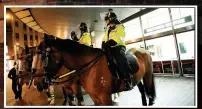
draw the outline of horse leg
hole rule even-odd
[[[120,93],[116,93],[112,94],[112,96],[113,100],[112,98],[113,105],[118,105],[119,101],[118,100],[119,95],[120,97]]]
[[[54,90],[54,86],[52,85],[49,86],[49,91],[51,98],[50,105],[55,105],[55,96],[54,93],[55,95]]]
[[[142,104],[143,106],[147,106],[147,102],[146,97],[144,86],[141,81],[137,84],[139,90],[141,94],[142,100]]]
[[[95,105],[95,106],[99,106],[103,104],[102,103],[100,99],[96,96],[93,94],[89,94],[89,95],[93,101]]]
[[[63,96],[64,94],[64,100],[63,105],[66,105],[67,99],[67,95],[64,87],[62,85]]]
[[[65,87],[65,89],[67,93],[67,97],[69,98],[69,103],[68,101],[69,106],[76,106],[75,101],[74,103],[74,98],[72,89],[69,87]]]
[[[78,106],[84,106],[85,104],[82,93],[77,93],[76,95],[78,102]]]
[[[51,97],[48,89],[46,89],[45,91],[47,98],[48,96],[48,101],[52,100],[49,98]]]
[[[146,94],[148,95],[149,99],[149,106],[153,105],[154,103],[154,102],[156,95],[155,86],[153,76],[152,74],[151,77],[148,77],[148,75],[145,75],[145,77],[143,79],[145,86]]]
[[[120,95],[120,93],[115,93],[114,96],[114,100],[115,102]]]
[[[70,106],[76,106],[75,102],[74,101],[74,97],[72,92],[71,94],[66,95],[69,97],[69,103],[68,101],[69,105]]]
[[[84,106],[85,105],[82,93],[81,86],[81,85],[76,83],[72,83],[71,87],[76,97],[77,97],[79,107],[80,106]]]
[[[113,105],[112,102],[111,94],[102,94],[100,97],[100,98],[102,105],[107,106],[112,106]]]

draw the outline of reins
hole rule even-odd
[[[55,82],[57,78],[58,79],[61,79],[67,76],[76,72],[77,72],[81,75],[90,70],[90,68],[92,68],[101,58],[105,53],[103,53],[98,56],[94,58],[94,59],[83,65],[79,68],[74,70],[71,70],[71,71],[59,76],[56,76],[52,78],[51,82],[55,84],[59,84],[64,83],[70,81],[76,77],[76,75],[75,75],[69,79],[59,82]],[[83,71],[82,71],[85,67],[86,69]],[[88,65],[93,64],[90,66]],[[89,68],[86,68],[87,67]]]
[[[56,82],[56,79],[61,79],[67,76],[76,72],[81,75],[90,70],[90,68],[92,68],[101,58],[105,53],[104,51],[103,53],[96,57],[92,60],[87,63],[86,63],[77,69],[72,70],[62,75],[56,76],[55,75],[52,79],[51,77],[51,83],[56,84],[61,84],[72,80],[77,76],[75,75],[72,77],[66,80],[60,82]],[[40,75],[36,75],[32,76],[31,80],[32,79],[35,77],[42,77],[46,75],[47,74],[44,74]],[[69,69],[68,67],[64,65],[66,67]],[[88,65],[93,64],[90,66]],[[82,69],[87,68],[84,70]]]

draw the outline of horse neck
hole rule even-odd
[[[94,59],[97,55],[98,54],[92,55],[86,55],[82,56],[84,55],[78,56],[76,56],[73,54],[65,52],[60,53],[62,54],[64,61],[64,63],[65,67],[74,68],[74,69],[79,68],[85,64],[89,62]]]

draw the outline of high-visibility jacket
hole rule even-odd
[[[91,44],[91,39],[90,34],[86,32],[87,33],[83,33],[83,34],[79,40],[79,43],[84,44],[88,46],[92,45]]]
[[[106,30],[103,41],[107,42],[107,41],[111,39],[115,41],[116,43],[117,41],[117,45],[113,46],[114,47],[120,45],[126,46],[125,45],[124,39],[125,37],[125,27],[121,24],[117,25],[116,25],[115,29],[111,30],[110,35],[109,33],[109,37],[108,34],[109,28]]]

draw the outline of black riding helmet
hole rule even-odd
[[[107,25],[112,24],[121,24],[121,23],[117,18],[117,16],[114,12],[110,11],[105,15],[105,21],[108,20],[109,20],[109,24]]]
[[[72,31],[71,34],[71,36],[76,35],[75,31]]]
[[[110,20],[116,20],[117,19],[117,15],[113,12],[109,11],[111,12],[108,12],[105,16],[105,21],[108,20],[112,21]]]
[[[71,38],[76,41],[80,40],[78,39],[76,34],[75,31],[72,31],[71,34]]]
[[[86,23],[82,22],[81,23],[79,27],[79,29],[83,32],[87,32],[87,27]]]

